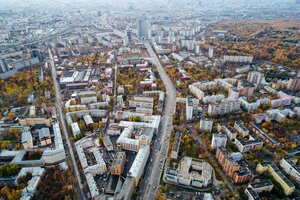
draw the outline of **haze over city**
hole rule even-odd
[[[45,200],[51,199],[90,200],[164,200],[168,199],[193,200],[241,200],[278,199],[296,200],[300,199],[300,43],[300,0],[142,0],[0,0],[0,199]]]

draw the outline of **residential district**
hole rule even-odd
[[[219,2],[213,1],[180,1],[133,3],[117,4],[113,2],[104,4],[93,2],[23,2],[18,4],[13,1],[0,6],[0,199],[51,199],[136,200],[170,199],[196,200],[223,199],[300,199],[300,46],[299,1],[249,2],[243,1],[238,5],[232,1]]]

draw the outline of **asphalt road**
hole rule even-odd
[[[175,111],[176,103],[176,90],[171,80],[163,68],[156,54],[151,46],[147,41],[144,44],[151,58],[151,62],[157,67],[159,74],[166,88],[166,92],[165,107],[161,120],[161,127],[158,131],[156,140],[153,142],[152,149],[148,166],[147,166],[140,190],[139,199],[147,200],[151,200],[155,199],[155,195],[158,187],[163,168],[164,163],[167,156],[167,152],[169,144],[169,140],[172,128],[173,115]]]
[[[66,143],[65,148],[67,155],[67,159],[72,162],[72,166],[68,166],[73,168],[74,178],[78,180],[77,181],[76,185],[78,192],[78,198],[81,199],[86,199],[82,188],[81,180],[77,164],[75,160],[74,153],[68,136],[68,132],[66,127],[66,123],[64,117],[61,94],[60,88],[56,79],[57,76],[55,67],[54,60],[51,50],[49,48],[49,54],[50,60],[49,60],[51,67],[52,79],[53,77],[53,82],[55,89],[55,94],[56,98],[55,105],[58,112],[58,118],[60,122],[60,126],[63,134],[64,140]]]

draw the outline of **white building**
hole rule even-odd
[[[194,85],[189,85],[189,89],[192,94],[195,95],[198,99],[202,100],[202,99],[205,95],[205,93],[201,90],[198,88],[193,84]]]
[[[32,178],[28,181],[27,185],[22,191],[22,195],[20,199],[23,200],[30,200],[34,195],[36,191],[41,178],[43,175],[45,171],[45,169],[40,167],[25,167],[21,169],[16,179],[16,184],[18,184],[18,179],[27,175],[28,173],[31,174]]]
[[[150,152],[150,146],[148,145],[141,145],[141,146],[130,169],[127,175],[135,178],[135,185],[137,186],[142,174],[143,174],[144,169],[148,159]]]
[[[21,141],[24,149],[32,149],[33,147],[33,142],[32,135],[30,131],[26,131],[28,132],[23,132],[21,136]]]
[[[203,98],[203,103],[206,104],[219,102],[223,100],[224,98],[225,100],[225,96],[222,94],[216,94],[218,95],[207,96]]]
[[[90,115],[84,115],[83,119],[84,119],[86,126],[89,126],[93,124],[94,123],[93,120]]]
[[[242,133],[242,137],[245,137],[249,135],[249,131],[245,126],[243,121],[242,120],[239,120],[235,121],[234,127],[241,135]]]
[[[149,30],[150,26],[148,21],[143,19],[138,19],[137,22],[137,36],[142,39],[147,39],[148,37]]]
[[[240,102],[238,101],[221,101],[223,102],[217,104],[215,103],[213,104],[209,104],[208,110],[208,114],[209,116],[222,115],[234,112],[240,110]]]
[[[225,134],[213,134],[211,145],[212,148],[215,149],[219,147],[225,147],[227,142],[227,138]]]
[[[265,79],[264,74],[260,73],[262,72],[255,71],[251,71],[253,72],[249,72],[248,75],[247,80],[252,83],[256,84],[260,84],[264,83]]]
[[[90,166],[89,166],[84,169],[84,173],[91,173],[93,176],[106,173],[107,171],[106,163],[105,162],[103,158],[103,154],[99,152],[101,151],[95,147],[93,147],[89,150],[92,151],[92,152],[97,163],[97,164]]]
[[[97,96],[92,96],[90,97],[81,97],[81,99],[80,99],[82,104],[86,104],[95,103],[97,102]]]
[[[285,172],[292,177],[299,183],[300,183],[300,166],[298,165],[296,165],[298,161],[298,159],[294,156],[288,156],[281,159],[280,164],[280,165]]]
[[[239,90],[235,87],[231,87],[230,89],[229,87],[228,98],[232,100],[237,100],[239,97]]]
[[[79,135],[81,131],[80,130],[79,126],[77,122],[75,122],[71,124],[71,128],[73,136]]]
[[[214,50],[213,48],[209,48],[208,55],[209,58],[213,58]]]
[[[191,97],[187,97],[186,100],[186,120],[189,121],[192,119],[193,115],[193,101]]]
[[[42,128],[38,130],[40,145],[43,146],[47,145],[52,143],[50,133],[50,131],[48,127],[43,127],[45,128]]]
[[[54,123],[52,127],[53,127],[54,139],[54,143],[55,147],[51,149],[50,148],[45,150],[43,153],[42,157],[45,163],[48,164],[52,164],[64,161],[66,157],[64,146],[61,134],[60,128],[58,123]]]
[[[202,131],[206,131],[210,133],[212,130],[213,124],[213,120],[207,119],[201,119],[200,122],[200,130]]]
[[[32,116],[36,116],[36,107],[34,106],[30,106],[29,112],[29,116],[34,117]]]
[[[183,157],[180,162],[178,168],[179,169],[174,169],[168,168],[165,170],[164,177],[163,177],[166,182],[169,182],[173,184],[181,184],[187,186],[191,186],[197,188],[207,187],[212,181],[212,175],[213,169],[210,164],[201,161],[193,158],[187,157]]]
[[[241,107],[247,111],[248,112],[256,110],[259,108],[260,104],[259,102],[254,102],[250,103],[248,102],[246,97],[240,97],[239,100],[241,104]]]

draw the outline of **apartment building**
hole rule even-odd
[[[189,95],[186,99],[186,120],[189,121],[192,119],[193,115],[193,101],[191,97]]]
[[[258,136],[254,135],[250,135],[248,140],[246,142],[244,139],[240,138],[236,138],[234,142],[239,151],[239,152],[244,153],[248,152],[254,150],[252,151],[260,150],[263,146],[263,142]]]
[[[132,108],[140,108],[153,109],[153,104],[154,106],[153,99],[154,98],[146,97],[133,97],[133,100],[129,100],[129,107]]]
[[[266,191],[269,192],[273,189],[274,186],[270,180],[265,180],[267,181],[261,181],[249,184],[246,190],[245,189],[245,194],[247,195],[249,200],[260,200],[259,193]]]
[[[255,88],[254,84],[247,81],[238,81],[238,85],[237,88],[238,86],[239,96],[241,96],[252,97],[254,92]]]
[[[295,187],[291,181],[283,174],[273,162],[261,162],[263,163],[259,163],[256,168],[256,171],[261,174],[265,172],[266,172],[270,173],[275,180],[276,181],[280,184],[285,194],[285,195],[289,196],[290,195],[294,192],[295,188]]]
[[[212,183],[212,175],[213,169],[210,164],[201,161],[193,158],[187,157],[183,157],[181,160],[177,169],[167,168],[165,172],[163,177],[165,181],[172,183],[172,184],[189,186],[197,188],[207,187],[208,185]]]
[[[116,175],[120,176],[122,173],[124,169],[126,158],[126,153],[124,152],[117,152],[114,159],[112,164],[110,168],[110,171],[112,175]]]
[[[292,177],[299,183],[300,183],[300,166],[296,165],[298,161],[298,158],[294,156],[288,156],[281,159],[280,164],[281,167],[285,172],[286,173]]]
[[[274,148],[280,145],[280,142],[279,142],[273,138],[268,135],[267,133],[262,130],[255,124],[251,122],[250,125],[251,128],[253,132],[257,135],[266,143],[273,148]]]
[[[139,140],[133,139],[131,138],[133,130],[133,126],[131,126],[129,127],[124,129],[119,137],[116,142],[117,146],[121,148],[126,150],[138,152],[140,145]]]
[[[237,120],[236,122],[235,120],[234,128],[243,136],[241,137],[245,137],[249,135],[249,131],[245,126],[243,121],[241,120]]]
[[[176,132],[174,142],[172,148],[170,157],[174,159],[177,159],[178,158],[178,154],[180,146],[181,136],[182,138],[182,133],[180,132]]]
[[[246,97],[240,97],[239,100],[241,104],[241,107],[248,112],[256,110],[259,108],[260,104],[259,102],[252,102],[250,103],[248,102]]]
[[[239,97],[239,91],[237,87],[230,87],[228,93],[228,98],[232,100],[237,100]]]
[[[147,162],[150,152],[150,146],[148,145],[141,145],[141,146],[130,169],[128,173],[128,176],[134,177],[135,181],[135,186],[137,186],[145,168],[145,166]]]
[[[212,140],[211,143],[211,147],[214,149],[221,147],[225,147],[227,142],[227,138],[225,134],[213,134]]]
[[[189,91],[199,99],[202,100],[205,95],[205,93],[200,89],[196,86],[195,85],[194,83],[193,85],[189,85]]]
[[[288,82],[287,89],[295,91],[300,90],[300,78],[290,78]]]
[[[25,131],[27,132],[23,132],[21,135],[21,142],[24,149],[32,149],[33,147],[33,140],[32,135],[30,131]]]
[[[228,151],[224,148],[218,148],[216,154],[216,158],[222,167],[225,172],[235,183],[239,183],[246,182],[250,180],[252,176],[251,172],[248,168],[244,167],[242,167],[236,162]]]
[[[223,100],[224,98],[225,100],[225,96],[222,94],[218,94],[216,95],[206,96],[202,99],[204,104],[213,103],[219,102]]]
[[[216,154],[216,158],[222,167],[225,172],[229,177],[233,177],[234,172],[239,171],[240,169],[240,165],[235,161],[234,160],[231,156],[229,152],[224,148],[218,148]]]
[[[211,116],[222,115],[234,112],[240,110],[240,102],[238,101],[221,101],[223,102],[216,104],[218,103],[210,104],[209,103],[208,111],[208,115]]]
[[[253,72],[249,72],[248,75],[247,80],[251,83],[258,84],[262,84],[264,81],[264,74],[260,73],[262,72],[255,71],[251,71]]]
[[[220,133],[221,132],[225,133],[230,140],[235,139],[237,136],[237,131],[233,128],[230,126],[225,125],[227,124],[218,124],[217,129]]]
[[[200,130],[202,131],[206,131],[210,133],[211,133],[213,125],[213,120],[211,119],[204,118],[200,120]]]

